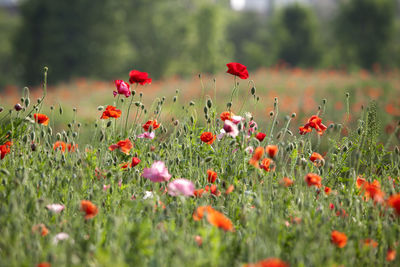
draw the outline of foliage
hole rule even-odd
[[[374,63],[381,63],[386,65],[391,63],[393,50],[388,49],[394,37],[395,7],[395,1],[389,0],[355,0],[353,1],[343,1],[339,12],[335,21],[337,39],[341,48],[341,58],[346,58],[347,61],[365,68],[372,68]]]

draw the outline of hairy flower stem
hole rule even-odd
[[[125,122],[125,127],[124,132],[126,135],[127,131],[127,127],[129,116],[131,106],[133,102],[133,98],[134,98],[133,94],[131,92],[131,100],[128,107],[127,114]],[[136,82],[135,89],[135,91],[138,85]]]

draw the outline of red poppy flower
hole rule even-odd
[[[65,143],[61,141],[56,141],[53,146],[53,150],[56,151],[58,147],[61,147],[61,151],[64,152],[65,152],[67,144],[66,146],[66,143]]]
[[[210,186],[207,185],[205,188],[205,191],[208,192],[209,192],[214,195],[216,196],[220,196],[221,194],[222,193],[218,190],[216,185],[214,184]]]
[[[259,168],[259,160],[263,157],[264,153],[264,148],[262,147],[257,147],[255,150],[253,155],[249,162],[249,164],[253,165],[254,167]]]
[[[285,262],[278,258],[267,258],[256,263],[250,264],[246,264],[242,267],[289,267],[289,265]]]
[[[325,130],[328,128],[323,124],[322,123],[322,119],[315,115],[311,116],[308,121],[304,126],[299,127],[299,133],[302,135],[312,131],[312,128],[314,128],[320,136],[321,135],[325,132]]]
[[[102,115],[100,119],[108,119],[112,117],[113,118],[119,118],[121,115],[122,111],[113,106],[109,105],[108,105]]]
[[[151,126],[153,130],[154,130],[160,127],[160,126],[159,122],[158,124],[156,120],[149,120],[141,127],[146,131],[148,131],[150,127]]]
[[[367,201],[371,198],[376,203],[382,203],[384,199],[384,193],[385,192],[381,191],[380,183],[376,180],[375,180],[371,183],[366,181],[362,183],[360,187],[361,189],[360,194],[363,193],[364,193],[364,200]]]
[[[378,246],[378,243],[374,240],[370,238],[368,238],[364,240],[363,241],[364,246],[369,246],[375,248]]]
[[[322,178],[316,174],[312,173],[308,173],[305,178],[305,180],[308,186],[316,186],[317,188],[321,187],[321,184]]]
[[[81,211],[85,212],[85,220],[90,219],[96,216],[98,212],[98,208],[90,201],[86,200],[82,200],[81,203]]]
[[[261,132],[258,132],[255,137],[261,142],[263,141],[266,136],[266,134]]]
[[[216,139],[216,135],[215,135],[210,132],[203,132],[200,137],[201,141],[203,141],[203,142],[211,145],[215,140]]]
[[[203,215],[207,215],[207,219],[210,224],[226,231],[234,231],[234,228],[232,222],[226,217],[221,213],[215,210],[210,206],[201,206],[196,209],[196,210],[193,215],[193,219],[196,221],[202,220],[201,219],[205,216]]]
[[[356,182],[356,184],[357,188],[361,188],[364,183],[366,183],[366,180],[360,176],[358,176]]]
[[[227,195],[233,192],[234,190],[234,185],[231,185],[226,189],[225,194]]]
[[[35,122],[40,123],[38,124],[42,124],[46,126],[47,126],[49,122],[49,118],[44,114],[35,113],[34,116]]]
[[[78,144],[73,145],[71,144],[67,144],[67,148],[69,152],[76,152],[74,151],[78,148]]]
[[[117,94],[122,94],[126,96],[124,97],[129,97],[131,95],[130,86],[130,85],[122,80],[114,80],[117,91],[113,91],[114,98]]]
[[[386,256],[386,261],[390,261],[388,262],[395,260],[396,256],[396,251],[392,249],[388,249]]]
[[[266,158],[262,160],[260,165],[260,169],[261,168],[268,172],[271,171],[271,165],[273,162],[271,159],[267,158]]]
[[[202,197],[202,196],[205,191],[204,189],[198,189],[194,190],[194,196],[197,197]]]
[[[342,248],[346,246],[347,242],[347,238],[346,234],[343,233],[335,230],[331,232],[331,242],[337,246],[337,247]]]
[[[148,73],[144,72],[141,72],[137,70],[131,70],[129,74],[130,77],[129,82],[133,84],[134,83],[138,83],[142,85],[147,84],[145,83],[151,84],[152,80],[152,79],[148,77]]]
[[[109,150],[112,151],[116,149],[118,149],[122,152],[128,155],[130,151],[133,147],[133,145],[129,139],[125,139],[127,140],[122,140],[117,143],[118,144],[111,144],[113,145],[109,146]]]
[[[133,157],[132,160],[130,167],[132,167],[132,168],[138,165],[141,161],[139,158],[135,157]]]
[[[5,156],[7,154],[11,151],[10,147],[12,146],[12,142],[11,141],[7,141],[5,144],[1,145],[0,146],[0,157],[2,160]]]
[[[391,208],[392,207],[396,211],[397,215],[399,215],[400,217],[400,194],[398,194],[390,196],[387,202]]]
[[[42,262],[38,264],[37,263],[37,267],[51,267],[51,264],[47,262]]]
[[[330,187],[325,187],[324,190],[325,194],[328,195],[330,194],[332,190],[331,189]]]
[[[223,121],[228,120],[232,120],[232,113],[228,111],[224,111],[226,112],[222,112],[220,115],[221,120]]]
[[[310,161],[312,161],[316,166],[320,166],[324,160],[323,156],[316,152],[313,152],[311,156],[310,157]]]
[[[215,182],[217,178],[217,174],[216,172],[211,170],[207,170],[207,174],[208,178],[207,179],[209,183],[213,183]]]
[[[286,187],[292,186],[294,182],[289,178],[288,177],[284,177],[280,182],[280,184]]]
[[[237,76],[242,79],[247,79],[249,76],[247,69],[247,67],[239,63],[231,62],[232,63],[228,63],[227,66],[228,68],[227,73],[229,73],[233,75]]]
[[[267,147],[266,145],[265,151],[269,156],[270,158],[274,158],[278,152],[278,146],[276,145],[268,145]]]

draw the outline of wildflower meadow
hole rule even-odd
[[[179,85],[173,80],[161,84],[152,80],[151,74],[133,69],[126,76],[102,85],[84,81],[86,88],[71,98],[61,94],[58,88],[47,88],[48,68],[44,69],[43,86],[38,90],[24,88],[14,101],[4,96],[0,114],[0,266],[300,266],[400,266],[400,260],[400,138],[399,73],[369,73],[351,74],[295,69],[272,69],[251,74],[243,64],[232,62],[221,66],[221,75],[213,77],[199,75],[193,83],[179,83],[180,88],[170,88],[168,83]],[[323,78],[330,82],[323,88],[314,82]],[[59,102],[51,101],[58,92]]]

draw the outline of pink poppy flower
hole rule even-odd
[[[46,206],[47,209],[55,213],[59,213],[66,208],[65,207],[65,206],[61,204],[50,204]]]
[[[223,128],[220,132],[221,132],[217,137],[219,138],[217,139],[222,139],[223,136],[227,134],[233,137],[234,138],[238,135],[239,131],[237,126],[233,122],[229,120],[225,120]]]
[[[176,179],[168,184],[168,194],[172,196],[182,195],[187,196],[193,196],[194,194],[195,187],[193,183],[189,180],[181,178],[180,179]]]
[[[236,115],[235,115],[231,117],[231,121],[235,124],[236,124],[236,125],[242,121],[244,121],[244,118],[240,116]]]
[[[105,185],[104,183],[103,187],[103,191],[107,191],[110,187],[110,185]]]
[[[70,237],[69,236],[68,234],[64,232],[62,232],[58,233],[58,234],[54,236],[53,241],[54,244],[56,244],[60,241],[66,240]]]
[[[150,132],[145,132],[137,136],[137,138],[143,138],[150,139],[154,139],[155,135],[155,134],[154,132],[148,133]]]
[[[156,161],[152,164],[151,168],[144,168],[142,176],[145,178],[149,179],[153,182],[162,182],[167,181],[171,178],[171,174],[169,174],[168,170],[166,167],[164,162],[160,161]]]
[[[117,94],[122,94],[126,96],[124,97],[129,97],[131,95],[130,86],[130,85],[122,80],[115,80],[115,84],[117,91],[113,91],[114,98]]]

